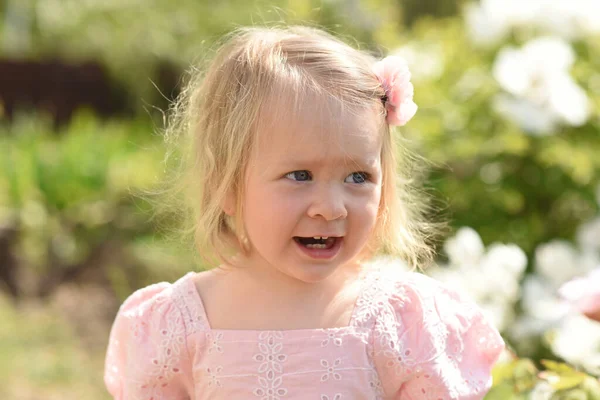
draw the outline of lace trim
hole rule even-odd
[[[479,338],[478,345],[484,353],[498,348],[497,332],[482,318],[478,306],[456,294],[447,291],[435,281],[421,275],[413,275],[407,282],[400,279],[387,279],[382,276],[370,291],[377,292],[379,298],[373,297],[374,305],[367,306],[367,310],[379,310],[373,331],[374,357],[383,360],[382,366],[396,377],[394,391],[405,382],[410,381],[410,392],[404,394],[412,398],[436,400],[458,399],[467,394],[484,394],[489,383],[489,376],[483,371],[465,371],[462,365],[465,348],[465,342],[461,340],[450,341],[450,336],[462,334],[452,331],[452,326],[441,320],[438,312],[440,304],[446,304],[461,310],[462,318],[466,318],[471,325],[470,335]],[[397,318],[398,310],[414,298],[406,293],[414,286],[423,311],[423,328],[430,337],[427,345],[429,352],[425,354],[406,345],[403,335],[402,321]],[[434,361],[439,367],[439,371],[430,371],[428,365]],[[435,375],[436,382],[431,380]]]
[[[381,295],[380,288],[381,271],[379,267],[373,267],[373,271],[367,275],[360,294],[357,300],[353,317],[352,324],[357,327],[366,328],[370,328],[374,327],[377,318],[380,312],[380,307],[381,305],[379,300]]]
[[[201,331],[208,331],[210,328],[204,311],[201,305],[196,299],[197,295],[196,289],[191,278],[192,273],[189,273],[173,284],[173,299],[175,304],[179,309],[183,315],[183,321],[186,327],[186,331],[188,335]]]
[[[158,332],[159,335],[157,339],[151,336],[154,340],[154,346],[157,350],[156,356],[151,359],[148,367],[143,368],[138,364],[131,364],[128,366],[139,374],[132,374],[138,383],[139,392],[147,398],[155,397],[160,398],[169,387],[171,382],[176,376],[181,374],[181,360],[183,352],[187,352],[186,331],[182,319],[182,314],[172,307],[169,296],[163,292],[156,296],[154,304],[156,315],[165,315],[164,326],[159,318],[150,320],[149,326],[142,322],[131,327],[133,336],[137,339],[143,332]],[[139,355],[137,347],[128,342],[128,359],[132,361]]]
[[[367,348],[371,370],[369,373],[369,384],[375,395],[373,398],[377,400],[384,398],[384,389],[374,362],[375,358],[375,340],[380,339],[381,333],[377,328],[379,319],[381,318],[383,308],[388,301],[386,297],[389,291],[385,290],[385,286],[382,274],[382,268],[379,266],[374,266],[372,271],[368,275],[364,284],[361,296],[357,299],[356,312],[353,320],[354,326],[371,329],[371,340],[368,341]],[[392,324],[385,324],[386,327],[392,329],[395,325],[395,317]]]

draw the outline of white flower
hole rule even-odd
[[[600,251],[594,251],[591,249],[583,249],[580,255],[580,259],[581,271],[585,274],[591,271],[595,268],[600,265]]]
[[[470,3],[466,5],[465,14],[465,19],[468,32],[472,42],[482,45],[491,45],[501,41],[508,33],[511,27],[506,22],[503,16],[488,12],[483,6],[475,3]]]
[[[556,290],[552,287],[541,277],[534,275],[530,275],[525,278],[522,287],[522,296],[521,304],[523,312],[508,328],[507,334],[518,344],[521,350],[529,348],[529,351],[533,351],[538,345],[539,341],[539,337],[549,330],[555,328],[560,325],[565,317],[571,312],[572,308],[567,302],[557,297]]]
[[[600,3],[596,0],[529,0],[525,1],[511,0],[482,0],[478,3],[471,3],[466,7],[465,18],[467,27],[472,41],[477,44],[486,45],[491,45],[501,42],[514,28],[526,28],[557,35],[569,39],[575,39],[590,35],[598,34],[600,30]]]
[[[493,100],[492,107],[496,112],[514,123],[530,134],[538,136],[544,136],[553,134],[558,123],[557,118],[550,111],[535,104],[525,99],[517,98],[503,94],[499,94]]]
[[[570,75],[565,74],[558,74],[552,78],[552,83],[547,88],[547,106],[554,114],[561,118],[563,122],[571,126],[580,126],[586,123],[590,115],[590,106],[586,92],[574,81]]]
[[[527,315],[552,324],[557,322],[571,311],[571,306],[559,298],[555,287],[547,282],[547,280],[535,275],[530,275],[525,278],[522,287],[522,303],[523,310]]]
[[[512,96],[501,95],[495,100],[494,107],[496,111],[517,123],[526,131],[536,134],[551,134],[561,122],[573,126],[579,126],[587,122],[590,112],[590,105],[586,93],[572,78],[568,73],[575,60],[574,51],[568,43],[561,39],[550,37],[540,37],[529,42],[521,49],[505,48],[500,51],[493,66],[493,75],[503,89]]]
[[[528,342],[534,343],[534,347],[539,340],[537,338],[549,329],[556,325],[558,321],[550,321],[535,317],[535,316],[525,314],[518,317],[509,327],[509,334],[519,346],[530,344]]]
[[[484,45],[496,43],[500,41],[516,26],[530,24],[535,17],[539,9],[540,0],[530,0],[526,1],[512,0],[481,0],[479,4],[471,3],[467,5],[465,16],[467,27],[473,42]]]
[[[554,339],[551,346],[554,353],[569,362],[583,367],[593,374],[600,374],[600,323],[591,320],[580,315],[574,315],[567,318],[561,326],[556,330]]]
[[[549,329],[558,327],[562,329],[565,318],[571,318],[575,308],[573,301],[577,299],[573,291],[577,291],[584,296],[584,290],[575,288],[580,282],[573,282],[567,286],[563,284],[576,276],[583,275],[594,267],[598,261],[598,257],[590,257],[586,252],[580,253],[570,242],[556,240],[537,247],[535,254],[535,267],[537,274],[527,276],[523,281],[521,303],[523,314],[519,320],[510,327],[510,333],[517,340],[522,340],[540,335]]]
[[[536,23],[542,30],[556,34],[569,39],[575,39],[586,36],[600,33],[600,3],[596,0],[546,0],[546,5],[542,7],[536,19]]]
[[[449,265],[430,269],[429,274],[469,297],[479,305],[497,329],[502,330],[506,329],[514,318],[513,306],[519,297],[519,281],[526,267],[527,260],[524,252],[515,245],[492,244],[486,253],[484,245],[479,235],[474,229],[464,227],[458,230],[455,236],[447,240],[444,247],[449,259]]]
[[[538,246],[535,251],[535,266],[536,270],[553,288],[557,288],[563,283],[576,276],[587,271],[580,263],[580,256],[576,248],[570,242],[559,240],[555,240],[548,243]]]
[[[441,267],[439,268],[431,268],[427,273],[434,278],[443,282],[454,290],[466,296],[479,305],[484,313],[495,327],[501,331],[507,328],[514,317],[512,305],[516,299],[512,299],[502,293],[507,285],[518,291],[518,285],[516,281],[511,282],[506,279],[499,281],[493,276],[486,275],[484,271],[480,269],[474,269],[467,272],[457,268]]]
[[[520,278],[523,274],[527,265],[527,258],[523,250],[516,245],[512,244],[507,245],[495,243],[488,247],[488,250],[484,260],[484,265],[489,265],[493,264],[500,265],[502,270],[511,274],[513,277]]]
[[[579,244],[584,250],[588,250],[594,252],[600,252],[600,215],[594,219],[588,222],[583,224],[578,228],[577,235],[577,240]]]
[[[570,69],[575,61],[575,54],[570,45],[562,39],[549,37],[541,37],[528,42],[522,49],[508,48],[503,48],[497,56],[493,69],[494,76],[504,90],[517,96],[525,96],[535,84],[534,80],[547,80]]]
[[[481,303],[480,305],[484,314],[496,329],[500,331],[504,331],[510,326],[514,316],[513,308],[508,305],[504,303],[496,302],[498,303]]]
[[[484,245],[478,233],[473,229],[468,227],[464,227],[459,229],[454,237],[449,239],[444,245],[444,249],[449,258],[451,264],[458,265],[473,265],[478,263],[482,257],[485,251]]]
[[[441,49],[437,46],[424,42],[415,42],[404,46],[394,51],[392,55],[400,56],[405,59],[410,69],[413,80],[425,80],[438,78],[443,72],[445,63]]]
[[[519,299],[519,281],[526,268],[527,260],[525,253],[516,245],[506,245],[495,243],[490,246],[487,252],[481,261],[479,267],[480,275],[473,284],[482,293],[479,297],[484,298],[488,298],[490,302],[498,302],[501,298],[503,303],[512,303]]]

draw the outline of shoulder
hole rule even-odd
[[[191,387],[191,373],[189,367],[190,354],[187,339],[190,324],[181,308],[185,303],[183,296],[187,286],[185,277],[174,284],[162,282],[138,290],[128,297],[119,310],[112,327],[105,359],[104,381],[109,392],[116,398],[177,398],[185,398]]]
[[[134,292],[124,301],[119,310],[117,316],[121,316],[124,318],[138,318],[141,316],[147,316],[156,311],[158,307],[163,306],[169,303],[173,304],[171,295],[173,290],[172,284],[165,282],[161,282],[139,289]]]
[[[392,314],[399,329],[409,326],[420,326],[421,333],[438,329],[443,332],[439,333],[444,339],[454,335],[462,335],[476,326],[484,327],[483,331],[489,332],[496,340],[492,341],[497,344],[501,342],[498,333],[485,316],[481,308],[472,300],[447,284],[418,272],[414,272],[402,267],[399,261],[388,262],[379,262],[379,267],[373,271],[375,278],[372,291],[379,293],[378,304],[384,305],[380,313],[380,318],[387,313]]]
[[[440,398],[481,398],[491,383],[491,369],[505,346],[499,333],[490,323],[477,305],[457,291],[438,281],[425,275],[400,268],[398,263],[380,263],[380,267],[372,272],[377,278],[373,280],[379,306],[378,315],[374,323],[374,350],[375,362],[382,377],[382,383],[387,393],[396,393],[401,387],[409,398],[418,398],[427,389]]]
[[[191,272],[173,284],[162,282],[137,290],[124,301],[115,318],[111,331],[105,359],[104,380],[108,391],[116,398],[189,398],[185,395],[191,390],[191,358],[190,349],[195,348],[189,336],[200,325],[193,318],[194,291]]]
[[[413,309],[412,305],[430,306],[436,295],[446,291],[444,286],[439,282],[423,274],[413,271],[404,263],[400,260],[383,256],[374,260],[367,265],[364,292],[367,301],[374,302],[384,308],[380,312],[390,311],[389,306],[401,314]]]
[[[480,311],[479,307],[467,297],[440,281],[418,272],[410,270],[402,261],[391,258],[378,258],[371,263],[368,271],[366,291],[375,294],[379,303],[383,302],[394,308],[399,317],[408,312],[420,311],[426,313],[434,312],[442,318],[458,312],[461,313],[476,312]]]
[[[116,317],[138,322],[153,322],[159,325],[163,323],[175,324],[186,330],[187,335],[201,329],[205,326],[195,286],[195,273],[189,273],[173,283],[163,282],[154,284],[137,290],[126,299],[120,308]]]

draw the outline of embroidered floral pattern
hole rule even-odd
[[[331,397],[327,395],[323,394],[322,394],[320,399],[323,400],[340,400],[342,399],[342,395],[339,393],[337,393],[332,396]]]
[[[393,397],[436,400],[463,397],[482,398],[490,382],[489,368],[503,347],[497,332],[486,322],[479,309],[430,279],[417,274],[402,275],[392,270],[373,268],[364,278],[363,286],[348,328],[289,331],[212,331],[202,304],[189,277],[173,285],[161,284],[144,289],[132,296],[133,305],[121,311],[107,355],[107,381],[112,393],[127,393],[131,400],[195,398],[200,400],[217,397],[228,398],[244,393],[260,400],[291,400],[299,398],[327,400],[341,400],[346,397],[376,400]],[[354,381],[365,383],[357,387],[352,386]]]
[[[258,370],[259,373],[265,373],[269,379],[272,379],[275,373],[281,374],[283,371],[282,363],[286,361],[287,355],[281,353],[283,345],[280,341],[284,338],[281,332],[262,332],[259,336],[260,341],[258,345],[260,352],[253,357],[254,361],[261,363]]]
[[[287,392],[287,389],[279,387],[282,385],[282,377],[277,377],[273,379],[263,378],[265,377],[259,377],[259,383],[260,387],[255,389],[253,392],[256,397],[261,397],[261,400],[280,400],[280,398],[286,396]]]
[[[136,321],[131,326],[131,334],[141,340],[148,340],[147,333],[151,333],[149,339],[153,342],[155,351],[154,356],[150,358],[148,365],[143,376],[138,376],[141,372],[134,363],[133,367],[137,369],[132,372],[133,381],[138,382],[138,392],[149,398],[162,396],[165,390],[169,389],[170,383],[176,375],[181,374],[181,355],[184,350],[186,333],[182,320],[182,315],[173,308],[166,295],[155,296],[152,306],[155,314],[165,317],[146,321]],[[135,356],[135,349],[128,343],[129,359],[133,360]]]
[[[379,395],[383,395],[383,388],[380,380],[379,377],[375,371],[371,371],[369,375],[369,385],[374,393],[379,396]]]
[[[379,316],[379,320],[376,324],[373,334],[374,336],[374,340],[378,342],[379,346],[383,348],[395,348],[396,346],[394,341],[397,339],[398,329],[395,319],[395,317],[392,313],[386,312]]]
[[[282,376],[283,370],[282,364],[287,360],[287,355],[281,353],[283,348],[283,333],[279,331],[264,331],[259,334],[258,348],[260,352],[254,355],[253,360],[260,363],[258,370],[258,374],[264,374],[264,376],[258,376],[258,382],[261,387],[254,389],[254,395],[261,397],[262,395],[262,400],[277,400],[281,397],[287,395],[287,389],[281,387],[283,380]]]
[[[219,332],[220,333],[215,334],[212,332],[207,332],[206,335],[207,341],[209,345],[210,346],[208,350],[209,354],[214,352],[223,353],[223,349],[220,343],[220,342],[223,338],[223,333]]]
[[[331,344],[330,343],[338,347],[342,346],[342,339],[336,331],[331,331],[327,332],[323,331],[326,333],[327,337],[321,343],[321,347],[326,347]]]
[[[325,373],[321,377],[321,382],[327,381],[331,378],[337,380],[341,380],[342,378],[341,374],[338,371],[341,364],[341,359],[337,358],[331,365],[326,359],[321,359],[321,365],[324,369]]]
[[[197,301],[189,301],[197,295],[194,285],[189,285],[190,281],[188,278],[192,276],[190,273],[173,285],[173,301],[182,314],[186,330],[187,335],[202,331],[208,331],[208,323],[201,303]]]
[[[379,273],[373,273],[372,275],[366,278],[366,282],[364,284],[363,292],[357,300],[353,324],[360,327],[369,327],[374,323],[376,318],[380,311],[377,303],[379,284]]]
[[[218,367],[214,368],[207,367],[206,370],[209,376],[209,386],[216,386],[220,387],[221,383],[218,377],[222,371],[222,366],[216,366]]]

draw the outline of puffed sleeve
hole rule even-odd
[[[111,331],[105,364],[105,384],[111,395],[118,400],[171,400],[190,399],[193,388],[191,366],[186,340],[186,331],[182,314],[171,297],[172,285],[165,283],[159,283],[139,290],[130,296],[122,305],[117,315]]]
[[[405,400],[439,400],[458,399],[463,400],[482,399],[492,385],[491,370],[504,348],[504,343],[498,331],[487,321],[482,312],[475,304],[435,280],[420,274],[412,274],[409,279],[398,281],[388,296],[389,303],[376,322],[374,349],[375,362],[386,397]]]

